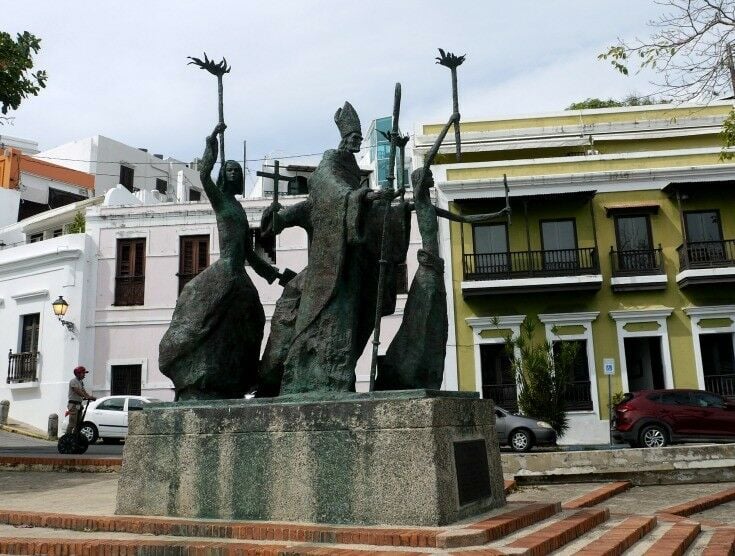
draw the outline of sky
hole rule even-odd
[[[28,30],[43,40],[35,66],[48,72],[48,85],[38,96],[24,100],[11,125],[0,126],[0,134],[38,141],[41,150],[97,134],[187,162],[202,154],[204,139],[217,122],[217,78],[187,63],[187,56],[226,57],[233,70],[224,79],[227,158],[243,159],[243,141],[247,141],[247,166],[253,174],[265,156],[295,163],[314,162],[314,154],[336,146],[339,138],[333,119],[334,111],[349,99],[360,115],[364,132],[373,118],[391,115],[395,82],[402,82],[401,129],[412,134],[420,123],[445,121],[452,112],[450,70],[433,63],[439,47],[468,57],[459,70],[460,111],[464,120],[563,110],[570,103],[590,97],[621,98],[630,93],[651,94],[650,75],[622,76],[596,56],[619,38],[647,37],[646,23],[662,11],[652,0],[392,0],[268,0],[197,1],[128,0],[124,2],[25,0],[4,9],[0,29],[13,34]]]

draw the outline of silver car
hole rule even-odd
[[[513,414],[497,406],[495,410],[496,418],[496,428],[499,444],[509,446],[513,451],[520,452],[529,451],[534,445],[555,445],[557,440],[556,433],[549,423],[525,416]]]

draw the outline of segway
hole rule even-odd
[[[73,432],[64,434],[59,438],[57,446],[59,454],[82,454],[86,452],[88,448],[89,442],[85,436],[81,434],[81,430],[89,403],[87,399],[84,405],[83,410],[76,423]]]

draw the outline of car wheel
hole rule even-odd
[[[509,444],[512,450],[518,452],[525,452],[530,450],[533,444],[532,438],[530,432],[522,429],[518,429],[511,432],[509,436]]]
[[[98,431],[96,427],[93,423],[89,422],[84,422],[80,429],[80,434],[86,438],[89,444],[93,444],[98,440],[99,436]]]
[[[667,446],[669,442],[666,429],[661,425],[654,424],[646,426],[641,430],[639,443],[642,447],[651,448],[658,448]]]

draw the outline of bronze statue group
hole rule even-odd
[[[375,328],[376,315],[392,315],[396,305],[396,268],[406,260],[411,224],[411,211],[415,211],[422,244],[417,256],[419,265],[407,295],[401,326],[382,357],[378,358],[375,390],[439,389],[442,384],[448,325],[444,262],[439,255],[437,216],[464,222],[489,221],[508,212],[508,206],[498,213],[463,217],[433,206],[429,191],[434,184],[430,167],[452,124],[458,131],[459,115],[456,109],[437,138],[422,167],[411,174],[413,200],[404,200],[403,192],[390,188],[374,190],[361,185],[360,170],[355,158],[363,140],[359,117],[349,101],[333,117],[341,137],[338,148],[326,151],[318,167],[308,179],[308,198],[285,208],[275,201],[262,215],[260,234],[275,235],[292,226],[302,227],[309,236],[309,258],[307,267],[286,283],[281,273],[253,251],[246,214],[235,195],[243,192],[243,173],[240,164],[230,160],[222,164],[216,185],[210,178],[225,127],[220,110],[220,122],[207,139],[200,167],[201,180],[217,219],[221,257],[189,282],[180,293],[170,326],[160,343],[159,368],[174,383],[177,400],[241,398],[252,390],[258,397],[315,392],[355,392],[355,367]],[[245,261],[259,275],[271,283],[280,277],[285,289],[276,304],[264,353],[260,356],[265,323],[264,311],[256,288],[245,270]]]

